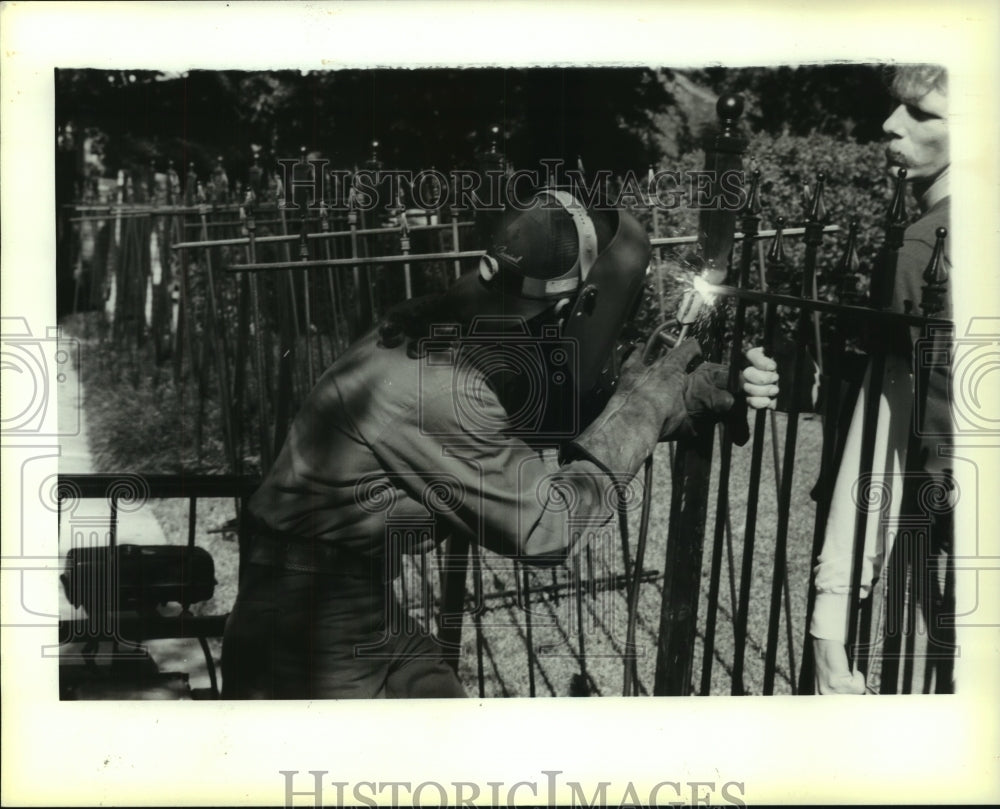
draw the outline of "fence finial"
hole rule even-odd
[[[741,96],[734,94],[726,94],[719,97],[716,106],[716,110],[721,126],[724,135],[733,135],[738,120],[742,114],[744,107],[744,103]]]
[[[249,234],[256,230],[255,215],[256,194],[252,188],[247,188],[240,213],[241,217],[244,221],[244,227]]]
[[[943,260],[944,246],[947,230],[944,226],[936,229],[936,239],[931,258],[923,274],[924,285],[922,293],[921,306],[924,315],[930,317],[940,314],[945,308],[945,296],[947,289],[948,273]]]
[[[752,174],[750,186],[745,203],[741,211],[743,218],[754,217],[759,219],[762,211],[762,207],[760,199],[760,187],[761,173],[760,169],[755,169]]]
[[[823,199],[823,194],[826,176],[824,172],[819,172],[817,176],[817,185],[807,213],[807,221],[818,223],[823,222],[826,218],[826,211]]]
[[[177,204],[180,199],[180,178],[174,166],[174,160],[168,161],[167,180],[167,204],[172,205]]]
[[[785,224],[785,218],[779,215],[776,219],[776,231],[771,246],[767,255],[768,263],[777,267],[783,268],[786,264],[786,257],[783,248],[783,228]]]
[[[224,167],[224,159],[222,155],[216,157],[216,164],[213,170],[211,182],[213,186],[213,202],[224,204],[229,201],[229,183],[228,176]]]
[[[300,260],[305,261],[309,260],[308,228],[308,195],[303,192],[298,202],[300,218],[300,227],[298,245],[298,251]],[[307,147],[303,144],[300,148],[300,155],[299,164],[304,167],[308,167],[307,152]],[[315,167],[310,167],[315,175]]]
[[[895,190],[888,214],[886,223],[888,227],[904,225],[907,219],[907,215],[905,197],[905,181],[907,174],[906,168],[899,168],[897,178],[896,176]]]
[[[156,162],[155,158],[150,158],[146,180],[146,192],[148,201],[154,204],[158,202],[157,186],[156,181]]]
[[[260,149],[253,146],[253,151],[252,164],[248,172],[248,183],[255,196],[259,196],[263,194],[264,190],[264,173],[262,168],[259,163],[260,157]]]
[[[859,228],[859,219],[855,217],[850,220],[848,236],[844,252],[834,271],[834,278],[839,279],[838,286],[838,295],[842,303],[851,304],[858,304],[858,275],[860,268],[860,262],[857,251],[857,239]]]
[[[196,200],[196,189],[198,182],[195,166],[193,162],[189,162],[188,170],[186,178],[184,199],[185,205],[190,206],[194,204]]]

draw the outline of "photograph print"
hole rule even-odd
[[[952,564],[953,468],[951,263],[947,68],[933,63],[848,63],[736,68],[606,67],[175,71],[71,68],[55,70],[56,288],[62,358],[59,418],[75,425],[59,464],[60,699],[280,699],[934,693],[954,692],[956,578]]]

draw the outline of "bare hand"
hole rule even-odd
[[[745,357],[750,364],[741,372],[741,386],[749,406],[755,409],[775,409],[777,400],[779,376],[776,371],[777,365],[775,361],[766,356],[762,347],[755,347],[745,352]]]
[[[815,670],[816,692],[821,695],[836,694],[864,694],[866,689],[865,677],[861,672],[849,670],[845,648],[842,642],[828,639],[812,638],[815,662]]]

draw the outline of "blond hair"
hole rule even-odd
[[[904,64],[896,67],[893,72],[890,88],[893,95],[903,102],[917,101],[933,89],[947,95],[948,87],[947,70],[943,66],[930,64]]]

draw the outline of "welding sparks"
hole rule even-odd
[[[710,307],[714,305],[717,296],[715,292],[717,286],[712,284],[700,275],[695,275],[692,281],[693,291],[699,295],[703,303],[706,307]]]
[[[677,311],[677,322],[682,325],[690,325],[699,320],[714,304],[717,296],[714,291],[716,287],[699,275],[694,275],[691,279],[691,288],[683,296]]]

